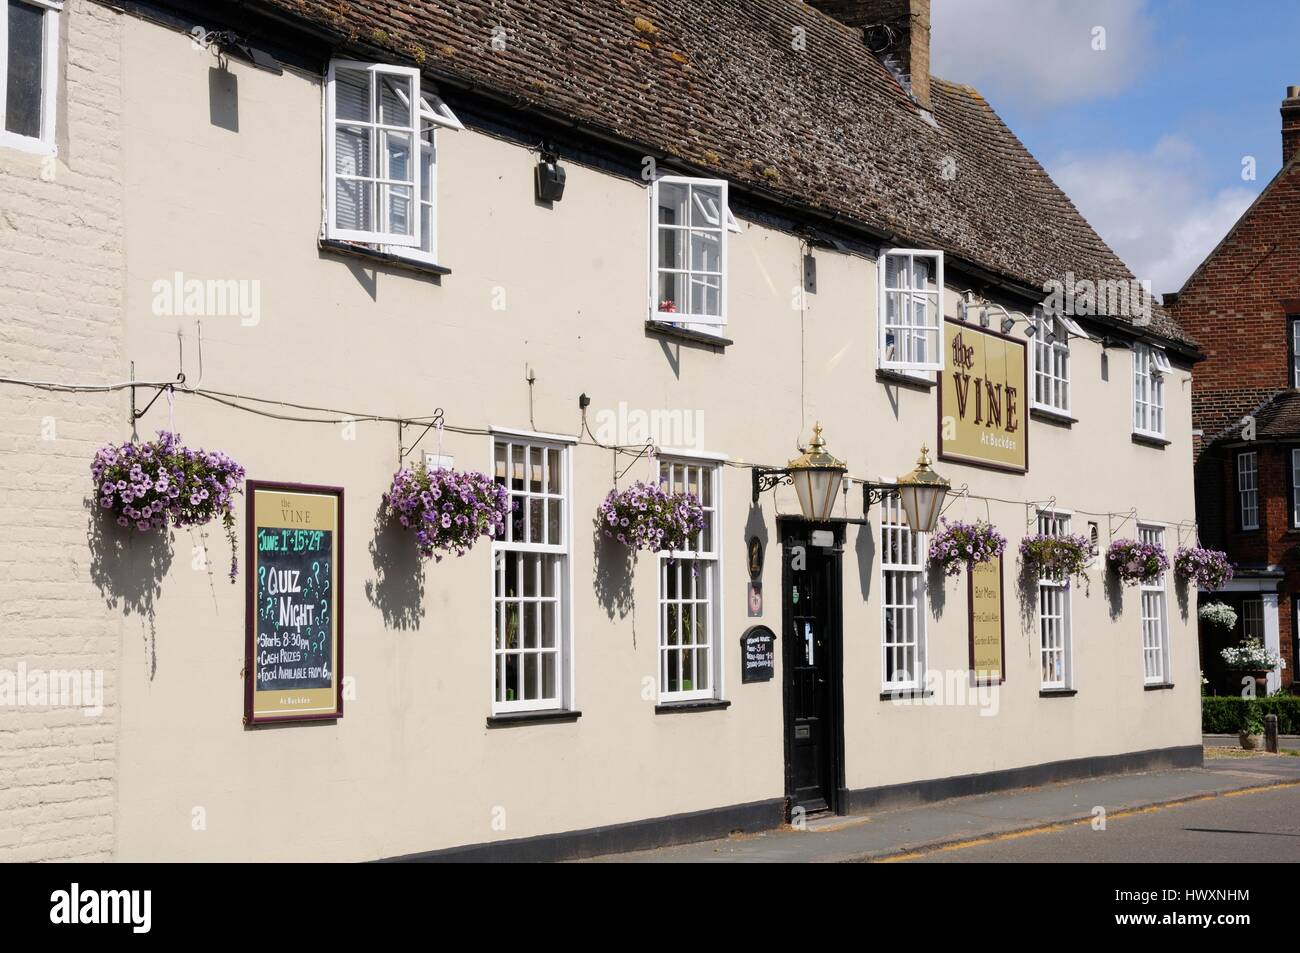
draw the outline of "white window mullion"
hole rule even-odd
[[[910,372],[941,371],[944,366],[943,333],[944,281],[943,251],[922,249],[884,249],[878,259],[877,287],[878,366],[883,369]]]

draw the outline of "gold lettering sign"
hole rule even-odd
[[[949,320],[945,322],[946,368],[940,375],[939,428],[939,457],[943,459],[1019,473],[1028,472],[1028,445],[1026,370],[1027,344],[977,326]]]
[[[342,717],[341,670],[343,650],[342,601],[342,489],[249,481],[247,494],[246,571],[247,580],[245,690],[245,722],[251,724],[270,721],[305,720]]]
[[[996,557],[985,562],[972,565],[968,571],[968,594],[970,610],[970,665],[978,684],[1000,684],[1005,680],[1004,657],[1004,633],[1002,575],[1002,558]]]

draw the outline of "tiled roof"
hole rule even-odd
[[[936,79],[932,86],[934,124],[928,122],[889,71],[867,50],[860,33],[794,0],[253,0],[328,30],[356,49],[385,50],[420,64],[429,77],[475,84],[704,168],[739,183],[762,187],[799,203],[843,215],[917,246],[938,248],[1021,285],[1039,288],[1050,278],[1131,279],[1132,275],[975,89]],[[1191,339],[1158,307],[1150,330],[1179,342]],[[504,28],[504,50],[491,43],[496,29]]]
[[[1254,440],[1264,440],[1300,437],[1300,391],[1288,389],[1277,392],[1245,416],[1254,420]],[[1242,439],[1244,424],[1239,417],[1225,430],[1217,434],[1206,432],[1210,441]]]

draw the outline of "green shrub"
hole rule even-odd
[[[1274,714],[1278,716],[1278,730],[1280,734],[1300,734],[1300,697],[1294,696],[1275,695],[1264,698],[1250,699],[1233,696],[1202,696],[1202,729],[1203,733],[1234,734],[1246,729],[1253,712],[1262,724],[1265,715]]]

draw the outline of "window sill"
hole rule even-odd
[[[1170,445],[1171,441],[1162,437],[1135,432],[1132,432],[1132,441],[1136,444],[1145,445],[1153,448],[1160,449]]]
[[[489,728],[500,728],[542,723],[559,722],[563,723],[576,721],[582,715],[581,711],[571,710],[550,710],[546,711],[526,711],[505,713],[488,717],[485,724]]]
[[[1174,683],[1153,683],[1149,684],[1144,684],[1144,691],[1152,691],[1169,690],[1175,688]]]
[[[392,253],[383,252],[355,243],[332,239],[320,238],[317,246],[325,252],[342,256],[355,258],[375,264],[416,273],[440,276],[451,275],[451,269],[438,265],[406,258]]]
[[[1040,689],[1039,697],[1044,698],[1073,697],[1077,695],[1077,690],[1065,688],[1056,688],[1052,689]]]
[[[900,689],[902,690],[882,691],[880,694],[880,700],[885,701],[904,700],[918,698],[925,698],[934,696],[931,690]]]
[[[731,701],[720,699],[699,699],[701,700],[661,702],[655,706],[655,714],[667,714],[688,712],[725,710],[731,706]]]
[[[876,380],[881,383],[898,385],[921,391],[927,391],[935,387],[937,382],[929,378],[913,376],[903,372],[879,368],[876,371]]]
[[[650,319],[645,322],[645,328],[647,336],[657,336],[679,341],[686,343],[707,345],[722,350],[733,344],[733,340],[709,333],[676,326],[663,321]]]
[[[0,129],[0,147],[37,156],[53,156],[57,154],[57,148],[55,142],[33,137],[23,136]]]
[[[1058,410],[1041,407],[1031,407],[1030,414],[1031,419],[1039,420],[1048,423],[1068,428],[1079,420],[1067,413]]]

